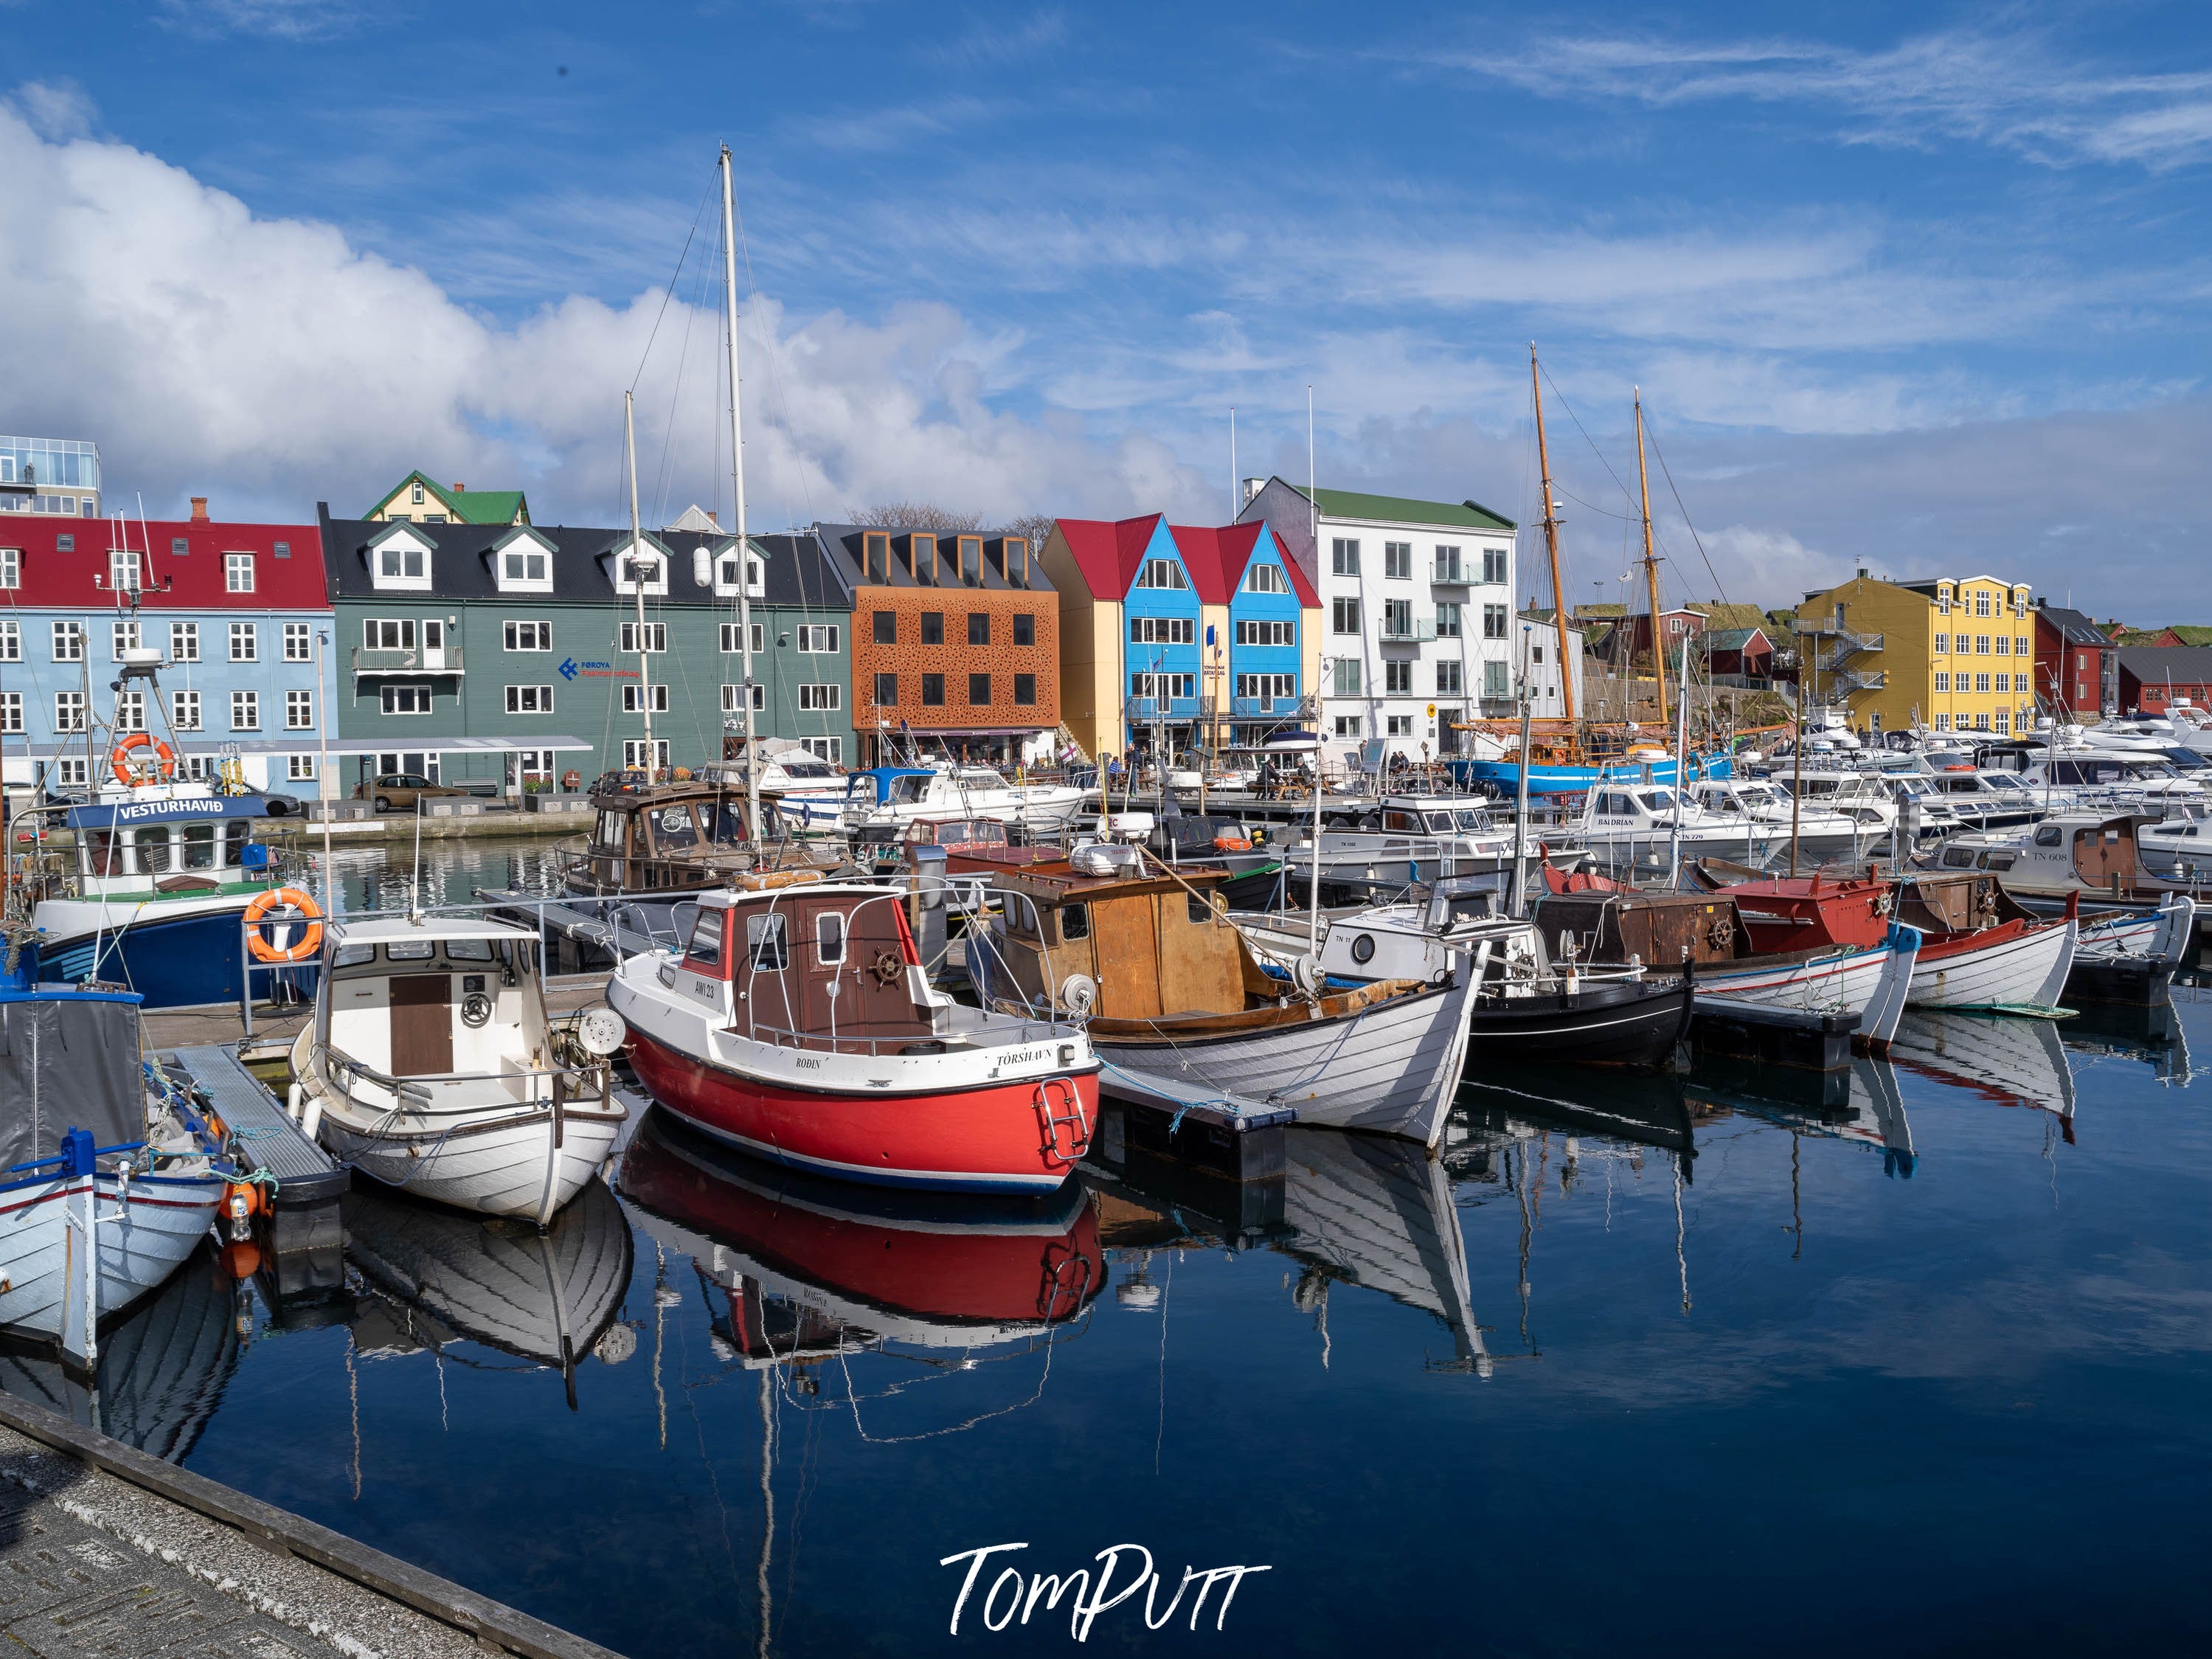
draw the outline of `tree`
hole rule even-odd
[[[853,521],[865,526],[944,532],[973,532],[985,527],[982,514],[947,508],[927,501],[893,501],[861,507],[848,507]]]
[[[1009,520],[1006,527],[1009,532],[1027,538],[1032,550],[1042,550],[1051,533],[1056,520],[1053,514],[1031,513]]]

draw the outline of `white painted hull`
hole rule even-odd
[[[1917,1008],[1990,1008],[2057,1006],[2073,960],[2078,924],[2071,922],[2039,927],[2004,943],[1932,961],[1924,951],[1911,975],[1909,1005]]]
[[[1904,1011],[1920,937],[1917,929],[1898,928],[1883,945],[1791,963],[1762,965],[1756,957],[1726,969],[1700,968],[1696,975],[1697,997],[1700,1006],[1722,1006],[1735,1002],[1819,1013],[1858,1013],[1861,1017],[1858,1035],[1872,1045],[1888,1042]]]
[[[540,1104],[454,1129],[428,1128],[410,1133],[367,1133],[326,1110],[317,1137],[331,1154],[386,1186],[445,1204],[487,1214],[519,1216],[545,1222],[598,1175],[614,1152],[622,1118],[564,1113],[561,1147],[555,1148],[550,1107]]]
[[[2185,958],[2194,933],[2196,902],[2179,895],[2169,895],[2156,910],[2147,914],[2120,915],[2081,924],[2076,945],[2075,960],[2118,963],[2138,963],[2154,967],[2178,968]]]
[[[1290,1107],[1301,1123],[1331,1128],[1358,1128],[1400,1135],[1434,1147],[1465,1063],[1473,988],[1463,980],[1446,988],[1401,997],[1340,1018],[1275,1026],[1250,1035],[1206,1039],[1126,1040],[1091,1032],[1094,1048],[1115,1066],[1200,1084],[1270,1105]],[[1111,1093],[1114,1076],[1109,1070],[1101,1083]]]
[[[221,1176],[133,1180],[127,1201],[115,1176],[100,1175],[97,1218],[99,1315],[106,1319],[167,1281],[208,1232],[227,1186]],[[73,1275],[82,1275],[82,1261],[75,1256],[68,1212],[83,1217],[87,1177],[58,1177],[50,1183],[16,1189],[0,1197],[0,1270],[9,1287],[0,1294],[0,1327],[41,1338],[58,1339],[62,1332],[65,1301]]]

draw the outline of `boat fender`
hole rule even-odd
[[[308,1101],[301,1124],[301,1132],[311,1140],[316,1139],[323,1111],[323,1101],[318,1094]]]
[[[304,1092],[302,1085],[295,1080],[288,1087],[286,1105],[287,1114],[291,1121],[296,1125],[301,1121],[303,1105]]]

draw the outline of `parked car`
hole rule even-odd
[[[441,785],[419,774],[395,773],[382,775],[356,786],[352,793],[356,799],[373,799],[377,811],[418,810],[420,801],[429,799],[466,797],[471,793],[465,788]]]

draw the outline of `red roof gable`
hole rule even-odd
[[[142,521],[0,515],[0,547],[21,550],[20,586],[3,597],[15,606],[108,609],[116,602],[108,579],[111,550],[126,548],[141,555],[142,606],[150,609],[329,610],[319,536],[317,525],[250,525],[207,521]],[[228,591],[224,554],[246,551],[255,555],[252,592]],[[72,550],[62,551],[58,539],[67,535],[75,540]],[[188,550],[181,557],[172,548],[180,539]],[[276,556],[278,543],[289,549],[289,556]]]
[[[1218,528],[1170,526],[1170,529],[1204,604],[1229,605],[1251,559],[1260,535],[1269,532],[1263,520],[1256,520]],[[1277,543],[1275,549],[1279,562],[1287,574],[1303,609],[1319,609],[1320,601],[1304,574]]]
[[[1117,521],[1061,519],[1056,521],[1094,599],[1119,601],[1128,593],[1163,515],[1155,514]]]

